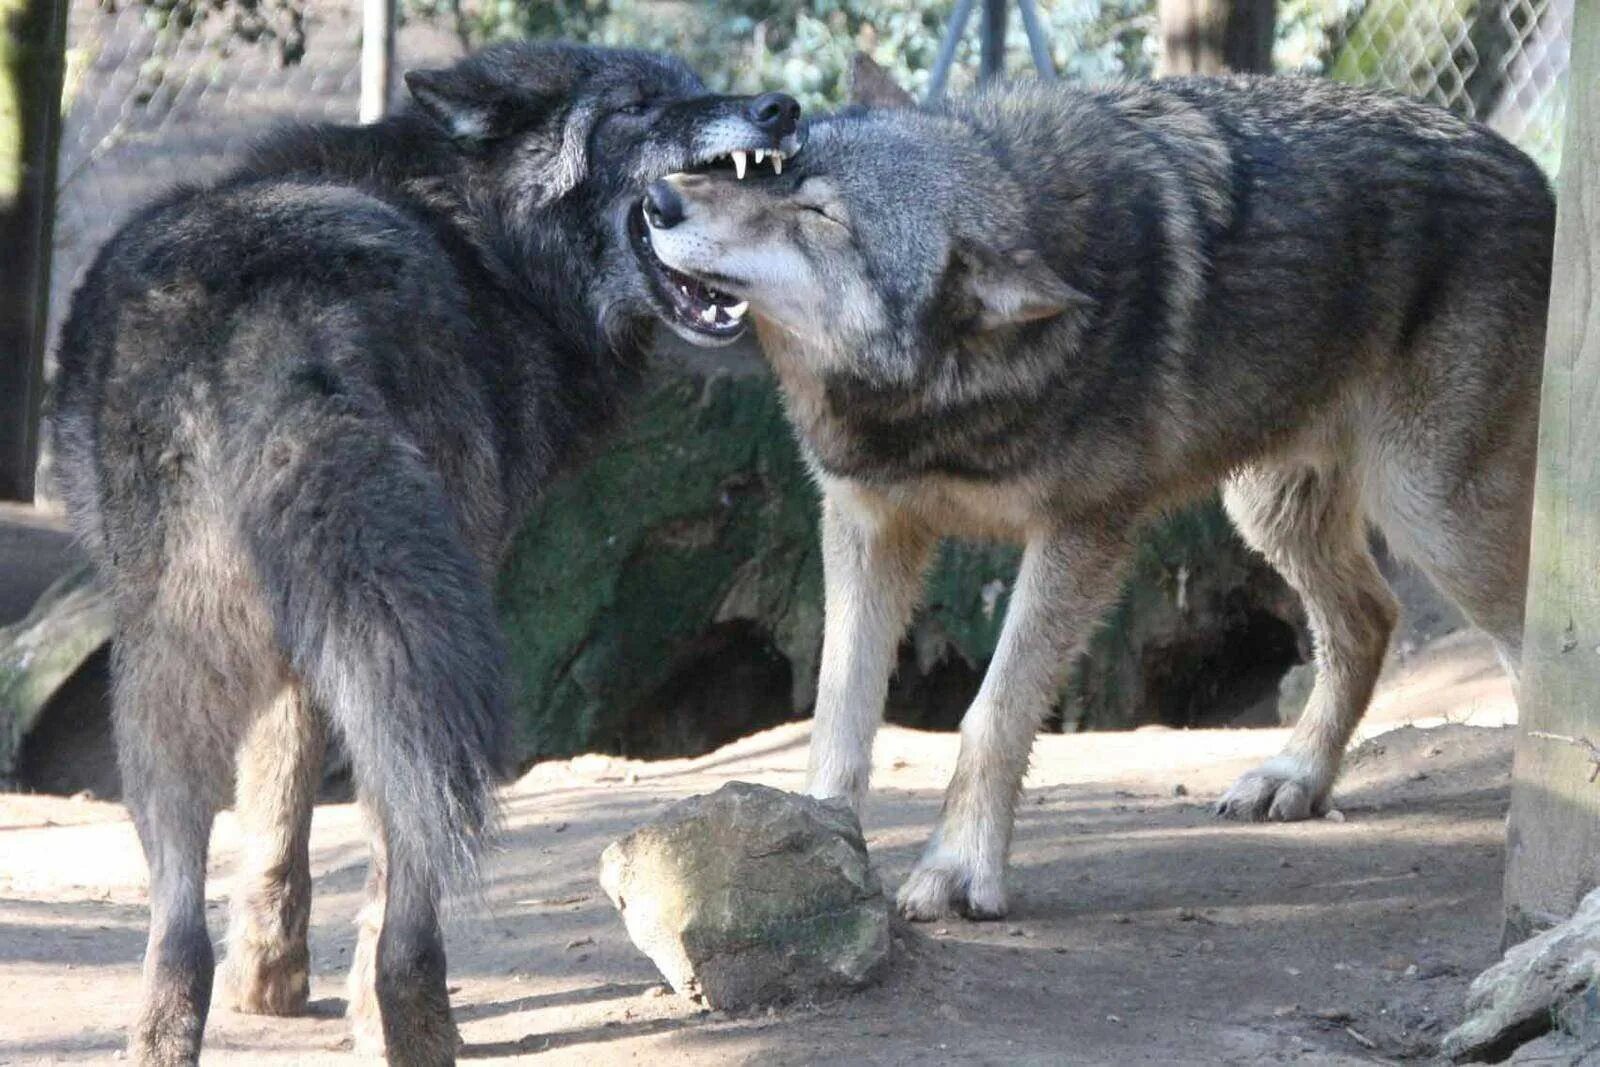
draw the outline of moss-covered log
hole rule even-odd
[[[600,750],[644,756],[696,752],[810,709],[813,695],[822,614],[815,492],[792,440],[771,380],[751,356],[719,360],[710,372],[700,360],[671,362],[639,398],[626,425],[591,460],[553,487],[516,542],[501,576],[500,599],[515,662],[522,744],[527,757]],[[1160,523],[1145,536],[1125,597],[1094,642],[1062,704],[1066,728],[1227,722],[1254,707],[1275,715],[1277,677],[1297,655],[1298,604],[1276,576],[1240,544],[1215,503]],[[998,638],[1018,554],[1000,547],[946,545],[929,580],[927,601],[907,645],[890,703],[890,718],[913,725],[951,729],[969,700]]]

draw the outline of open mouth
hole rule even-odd
[[[784,161],[796,150],[792,148],[787,152],[782,149],[764,149],[736,150],[698,162],[693,169],[699,172],[708,172],[732,170],[738,180],[743,180],[747,173],[754,173],[769,163],[775,175],[782,175]],[[785,141],[795,140],[792,136]]]
[[[775,175],[781,175],[786,161],[800,151],[805,139],[800,133],[791,133],[769,146],[716,152],[696,159],[688,169],[698,172],[732,171],[738,180],[743,180],[747,174],[759,174],[761,167],[770,165]]]
[[[668,309],[673,324],[695,335],[717,340],[733,340],[743,332],[749,304],[668,266],[654,252],[642,204],[629,215],[629,232],[635,251],[660,302]]]
[[[701,280],[671,268],[655,254],[642,201],[629,211],[627,227],[632,246],[664,317],[688,339],[717,344],[729,343],[743,334],[749,304]],[[785,162],[799,152],[804,142],[798,134],[790,134],[771,147],[736,149],[711,153],[695,160],[689,169],[698,173],[732,172],[739,181],[758,172],[762,166],[771,166],[774,174],[782,175]]]

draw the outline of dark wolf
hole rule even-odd
[[[798,104],[779,93],[752,98],[711,95],[681,62],[648,54],[557,45],[508,45],[407,80],[414,104],[380,124],[292,129],[267,141],[224,181],[179,190],[138,215],[102,250],[64,326],[52,426],[61,488],[74,526],[114,593],[114,716],[126,795],[150,864],[151,916],[144,1000],[130,1048],[139,1063],[193,1063],[198,1055],[214,968],[202,904],[212,813],[233,796],[246,840],[226,959],[228,997],[238,1010],[288,1015],[307,1003],[308,822],[327,728],[343,739],[372,832],[374,865],[351,982],[350,1011],[361,1048],[385,1047],[391,1064],[446,1064],[456,1055],[438,914],[443,893],[471,879],[493,817],[492,780],[508,751],[501,648],[488,581],[515,522],[577,443],[603,424],[640,368],[658,315],[695,343],[725,343],[745,328],[737,312],[688,287],[665,289],[639,253],[639,202],[651,179],[751,152],[793,153]]]
[[[826,625],[808,789],[861,802],[896,645],[918,600],[927,559],[942,535],[1009,539],[1026,545],[995,659],[961,727],[962,747],[936,832],[898,897],[907,917],[930,920],[953,907],[979,919],[1005,913],[1004,868],[1015,806],[1033,737],[1073,656],[1116,593],[1140,523],[1221,487],[1237,529],[1302,595],[1315,639],[1315,692],[1285,751],[1231,786],[1219,808],[1233,818],[1296,820],[1324,813],[1346,744],[1368,703],[1397,612],[1368,548],[1369,523],[1418,563],[1495,641],[1508,670],[1518,666],[1529,537],[1540,369],[1553,230],[1553,197],[1535,164],[1491,131],[1426,105],[1315,80],[1222,78],[1108,87],[1016,86],[935,108],[856,110],[810,124],[807,151],[782,176],[737,183],[706,175],[674,175],[651,187],[652,249],[665,264],[746,302],[823,494]]]

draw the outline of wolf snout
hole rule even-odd
[[[684,203],[676,190],[667,180],[659,179],[650,184],[646,191],[643,209],[648,223],[654,229],[663,230],[672,228],[684,220]]]
[[[782,92],[768,92],[755,97],[747,106],[746,117],[758,128],[773,138],[774,144],[791,135],[796,131],[802,106],[792,97]]]

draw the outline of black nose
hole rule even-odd
[[[644,201],[644,211],[647,220],[654,229],[669,229],[684,220],[684,207],[682,199],[669,183],[664,180],[655,180],[647,189]]]
[[[795,131],[801,112],[801,107],[793,97],[781,92],[769,92],[756,97],[747,107],[747,116],[756,126],[776,140],[788,136]]]

